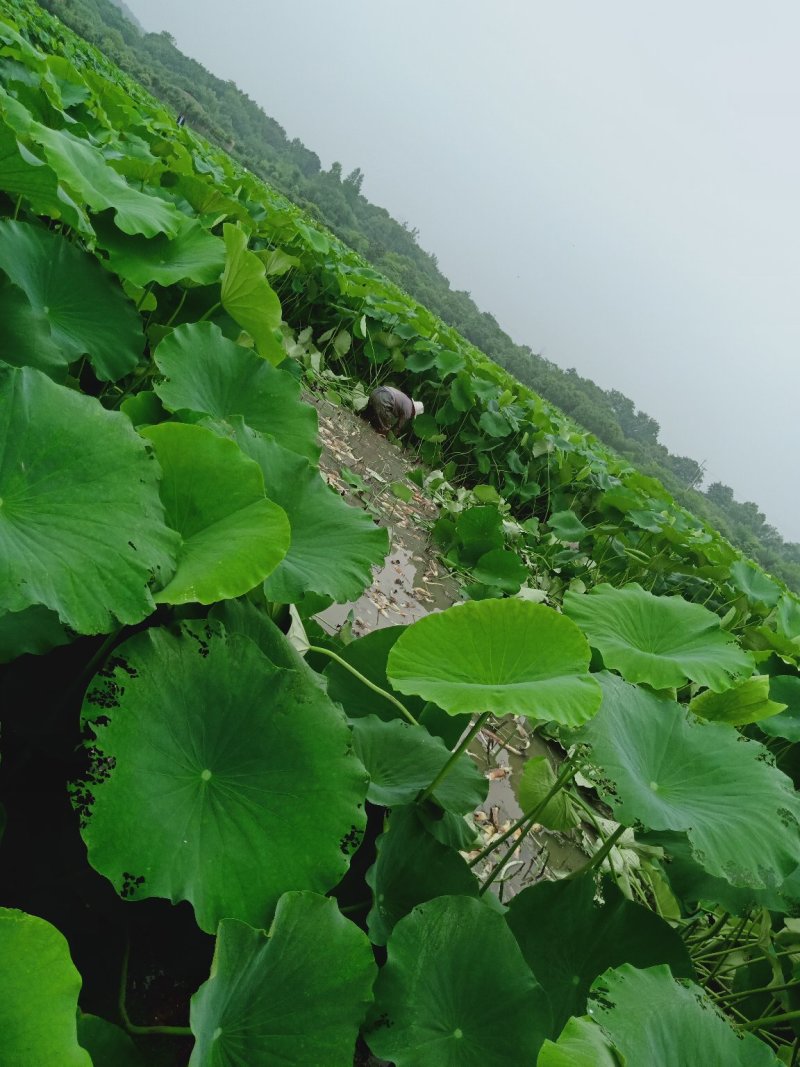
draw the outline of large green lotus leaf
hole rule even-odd
[[[348,670],[332,660],[324,670],[331,697],[342,704],[348,717],[352,719],[368,715],[375,715],[385,721],[396,719],[400,713],[396,707],[368,688]],[[392,626],[379,629],[363,636],[340,649],[340,656],[366,678],[384,690],[392,691],[386,672],[388,655],[397,640],[406,630],[406,626]],[[469,716],[449,716],[434,704],[427,703],[414,696],[405,696],[402,702],[407,709],[433,736],[440,737],[448,748],[453,748],[469,725]]]
[[[488,600],[460,605],[426,617],[408,627],[390,652],[387,671],[392,685],[401,692],[418,694],[452,714],[492,711],[495,715],[516,714],[576,726],[590,718],[600,705],[601,695],[596,679],[588,674],[590,648],[575,624],[549,607],[520,600]]]
[[[730,571],[732,584],[743,593],[754,603],[762,603],[769,607],[777,605],[781,592],[780,587],[766,576],[762,570],[744,560],[739,560],[731,566]]]
[[[621,1062],[603,1031],[594,1023],[589,1016],[579,1018],[570,1018],[555,1044],[548,1039],[543,1045],[536,1063],[536,1067],[621,1067]]]
[[[625,1064],[635,1067],[699,1067],[778,1067],[779,1062],[769,1048],[752,1035],[735,1031],[702,990],[693,983],[677,983],[665,965],[640,970],[628,964],[609,971],[595,982],[590,1000],[592,1017],[606,1034]]]
[[[720,693],[730,687],[735,677],[752,675],[754,668],[752,656],[737,646],[731,636],[721,629],[719,618],[701,605],[688,602],[677,596],[658,597],[633,583],[620,589],[607,584],[598,585],[588,594],[565,593],[563,605],[565,613],[578,624],[602,656],[606,666],[620,672],[628,681],[646,683],[658,690],[682,686],[689,679]]]
[[[278,296],[266,280],[265,267],[257,255],[247,249],[247,235],[237,226],[227,223],[223,227],[226,256],[225,267],[221,284],[221,302],[226,311],[254,339],[258,352],[276,366],[287,356],[275,332],[281,325],[281,306]]]
[[[589,757],[602,776],[599,792],[612,807],[614,818],[628,826],[642,824],[650,829],[686,831],[696,860],[711,874],[737,885],[758,888],[780,885],[796,867],[800,850],[800,802],[789,779],[768,762],[766,750],[758,743],[745,741],[732,726],[695,720],[678,704],[631,685],[611,673],[599,675],[604,699],[599,714],[582,728],[577,737],[589,745]]]
[[[240,415],[249,427],[261,433],[274,436],[286,448],[316,463],[320,454],[317,438],[317,418],[315,408],[300,401],[300,386],[290,374],[275,368],[251,351],[225,338],[218,327],[208,322],[181,325],[165,337],[156,350],[153,358],[166,379],[155,386],[155,390],[169,411],[186,410],[224,420]]]
[[[689,707],[692,713],[704,719],[736,726],[752,723],[777,715],[788,706],[784,703],[779,703],[770,699],[770,677],[766,675],[756,675],[721,693],[708,690],[691,700]]]
[[[0,348],[6,363],[16,366],[32,366],[46,373],[55,381],[64,382],[70,356],[53,341],[47,314],[44,309],[33,306],[24,291],[0,272]]]
[[[93,765],[87,780],[73,789],[91,864],[126,898],[162,897],[192,901],[200,928],[212,933],[222,917],[234,917],[263,927],[282,892],[303,888],[325,893],[341,879],[363,832],[366,774],[351,750],[348,728],[336,706],[300,672],[277,667],[246,637],[226,634],[216,624],[185,624],[178,634],[155,628],[127,640],[89,687],[82,712],[83,722],[96,736],[88,748]]]
[[[176,571],[170,582],[154,596],[157,603],[175,604],[194,602],[207,604],[238,596],[253,588],[275,569],[285,555],[290,541],[289,521],[282,509],[264,496],[263,479],[258,465],[246,457],[233,442],[220,438],[202,426],[164,423],[142,429],[141,434],[152,442],[162,468],[161,492],[169,525],[181,535]]]
[[[53,926],[41,919],[17,910],[0,908],[0,1062],[6,1067],[44,1067],[51,1064],[60,1067],[93,1067],[89,1054],[78,1045],[76,1025],[77,1002],[82,980],[72,962],[66,940]]]
[[[285,510],[291,527],[291,543],[284,559],[266,580],[265,591],[268,600],[279,603],[296,603],[309,591],[328,596],[341,603],[357,599],[372,582],[372,567],[382,564],[390,546],[388,532],[374,523],[370,515],[360,508],[350,506],[324,482],[318,470],[303,457],[237,421],[236,438],[241,450],[261,466],[267,496]]]
[[[116,226],[104,219],[95,219],[95,228],[99,246],[107,252],[109,267],[118,275],[139,286],[145,286],[152,282],[167,286],[186,280],[202,285],[207,285],[219,280],[225,260],[225,248],[221,239],[210,234],[195,220],[182,217],[177,234],[172,239],[163,234],[148,238],[123,234]]]
[[[109,632],[116,623],[138,623],[155,609],[147,583],[155,576],[162,583],[173,572],[178,536],[163,523],[164,512],[158,493],[159,466],[125,415],[105,410],[98,401],[53,383],[47,376],[31,368],[11,368],[0,364],[0,593],[0,612],[19,612],[35,604],[47,606],[77,633]]]
[[[100,1017],[89,1014],[81,1014],[78,1019],[78,1036],[81,1046],[90,1053],[93,1067],[148,1067],[147,1061],[136,1047],[131,1039],[122,1029]]]
[[[686,834],[663,831],[637,834],[637,839],[648,845],[663,849],[665,853],[661,866],[675,895],[689,912],[697,905],[719,905],[733,915],[743,917],[758,907],[779,913],[797,915],[800,911],[800,866],[791,873],[780,887],[761,889],[735,887],[724,879],[715,877],[707,873],[694,858]]]
[[[61,181],[94,212],[113,209],[117,226],[126,233],[152,237],[161,232],[174,237],[180,228],[182,216],[178,210],[157,196],[132,188],[108,163],[99,149],[66,130],[54,130],[33,122],[28,132],[43,149],[48,163]]]
[[[85,214],[58,184],[56,175],[50,167],[18,140],[15,133],[0,117],[0,188],[14,198],[21,197],[28,203],[35,214],[57,219],[61,218],[79,232],[86,234],[92,234],[92,228]],[[0,101],[4,102],[10,98],[4,97],[0,88]]]
[[[479,883],[463,858],[454,850],[439,842],[427,831],[414,807],[397,807],[391,811],[383,833],[376,842],[376,861],[365,876],[373,895],[373,906],[367,918],[370,940],[377,945],[385,945],[395,925],[419,904],[444,895],[478,897]]]
[[[568,542],[578,542],[589,533],[588,529],[572,510],[567,510],[550,515],[547,525],[560,540]]]
[[[354,750],[370,775],[370,784],[367,796],[372,803],[389,807],[409,803],[434,780],[451,755],[441,739],[433,736],[422,726],[413,726],[404,720],[385,721],[372,715],[352,720]],[[456,763],[435,792],[434,799],[446,810],[461,814],[473,811],[486,799],[488,783],[470,757],[464,754]]]
[[[0,663],[9,662],[21,655],[27,653],[41,655],[56,647],[68,644],[72,638],[60,622],[56,613],[36,604],[19,612],[8,613],[0,616]]]
[[[375,1002],[366,1036],[370,1048],[377,1056],[391,1060],[398,1067],[507,1067],[511,1064],[532,1064],[543,1041],[551,1029],[550,1010],[546,995],[534,978],[502,916],[489,909],[485,904],[466,896],[442,896],[419,905],[395,926],[388,944],[388,961],[379,974],[375,990]],[[503,1026],[487,1026],[486,1010],[489,1004],[503,1004]]]
[[[143,352],[145,340],[139,315],[116,281],[107,274],[93,256],[83,252],[61,235],[25,223],[6,220],[0,223],[0,268],[25,294],[36,316],[44,316],[50,327],[51,345],[61,350],[63,363],[69,363],[88,353],[98,377],[104,380],[115,380],[127,374],[135,367]],[[27,362],[48,369],[41,361],[52,364],[56,358],[48,349],[38,358],[23,359],[11,352],[11,363]]]
[[[760,720],[757,725],[761,731],[770,736],[782,737],[794,742],[800,741],[800,677],[793,675],[779,675],[770,678],[769,696],[771,700],[786,705],[786,710],[770,718]]]
[[[592,876],[551,882],[541,882],[525,889],[512,900],[506,918],[526,960],[549,997],[553,1013],[553,1037],[557,1037],[570,1016],[584,1014],[591,983],[607,969],[625,963],[646,967],[660,963],[669,964],[675,977],[694,977],[691,961],[681,938],[665,921],[649,909],[628,901],[614,884],[607,880],[602,885],[603,904],[595,902],[595,883]]]
[[[366,935],[338,912],[335,901],[307,892],[290,892],[281,897],[268,935],[232,918],[222,920],[209,979],[191,998],[191,1027],[197,1039],[189,1067],[255,1067],[260,1064],[279,1064],[283,1067],[352,1067],[358,1030],[371,1000],[376,967]]]

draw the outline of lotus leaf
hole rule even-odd
[[[376,861],[365,877],[373,895],[373,906],[367,918],[371,942],[384,946],[395,924],[419,904],[444,895],[478,897],[479,884],[465,861],[457,852],[441,843],[428,832],[414,807],[396,807],[390,813],[383,833],[376,842]]]
[[[736,677],[754,673],[752,656],[737,646],[732,637],[721,629],[718,617],[701,605],[688,602],[677,596],[656,597],[634,582],[622,588],[615,588],[607,584],[598,585],[588,594],[565,593],[564,612],[578,624],[601,655],[606,666],[619,672],[630,682],[644,682],[658,690],[682,686],[689,679],[718,692],[729,688]]]
[[[275,666],[246,636],[226,635],[218,625],[184,625],[178,634],[154,628],[125,641],[88,689],[82,713],[83,723],[96,737],[88,747],[93,766],[88,779],[73,789],[91,864],[108,878],[126,899],[156,896],[192,901],[200,928],[212,933],[222,917],[234,917],[263,927],[282,892],[301,888],[325,892],[340,880],[363,833],[366,774],[350,749],[348,729],[337,708],[302,673]]]
[[[570,1018],[560,1035],[556,1044],[548,1039],[543,1045],[536,1063],[536,1067],[620,1067],[621,1062],[602,1030],[588,1017]]]
[[[388,942],[388,960],[377,978],[374,1006],[366,1034],[369,1047],[377,1056],[390,1059],[397,1067],[506,1067],[510,1064],[534,1063],[538,1050],[551,1027],[550,1010],[546,996],[532,974],[502,916],[489,909],[485,904],[465,896],[442,896],[422,904],[397,923]],[[486,1026],[486,1004],[503,1004],[503,1027]]]
[[[25,294],[32,309],[29,325],[37,324],[22,352],[12,350],[10,362],[31,364],[47,370],[58,363],[57,349],[61,354],[61,362],[64,366],[87,354],[101,380],[117,380],[130,372],[142,356],[145,340],[138,314],[115,280],[109,277],[96,260],[60,235],[25,223],[6,220],[0,223],[0,268]],[[39,353],[43,318],[50,325],[50,339]]]
[[[719,694],[708,690],[693,699],[689,705],[691,712],[703,719],[737,726],[756,722],[777,715],[788,706],[770,699],[770,677],[766,675],[757,675],[746,680]]]
[[[169,411],[186,410],[226,421],[239,414],[250,428],[278,439],[282,446],[316,463],[320,453],[316,440],[317,420],[315,409],[300,401],[300,387],[291,375],[275,368],[251,351],[225,338],[218,327],[208,321],[179,326],[161,342],[155,352],[154,358],[165,379],[154,388]]]
[[[283,510],[264,496],[263,478],[257,464],[243,455],[236,445],[199,426],[165,423],[143,429],[141,434],[152,442],[163,471],[161,489],[168,523],[181,534],[176,571],[170,582],[154,597],[157,603],[179,604],[189,602],[211,603],[243,594],[265,579],[285,556],[290,540],[289,523]]]
[[[640,970],[627,964],[605,974],[595,982],[590,1000],[594,1021],[605,1032],[625,1064],[634,1065],[662,1065],[672,1067],[696,1067],[699,1063],[712,1067],[778,1067],[779,1062],[769,1048],[752,1035],[735,1031],[700,988],[693,983],[676,983],[666,965]]]
[[[553,1012],[552,1036],[557,1037],[570,1016],[584,1014],[591,983],[607,969],[625,963],[645,967],[661,963],[669,964],[675,977],[693,977],[693,968],[682,940],[669,924],[648,909],[625,899],[619,889],[607,879],[602,886],[602,904],[595,901],[595,882],[591,876],[539,883],[522,890],[511,902],[506,919],[528,963],[549,997]]]
[[[40,918],[12,909],[0,908],[0,1062],[9,1067],[40,1067],[51,1064],[61,1067],[93,1067],[89,1054],[78,1045],[76,1025],[77,1002],[82,980],[71,960],[67,942],[58,930]]]
[[[56,613],[38,605],[34,605],[19,612],[10,613],[0,616],[0,663],[10,662],[18,656],[27,653],[39,655],[70,642],[71,636],[60,622]]]
[[[516,593],[522,584],[528,577],[528,570],[514,551],[503,549],[496,549],[482,555],[471,569],[472,576],[476,581],[510,594]]]
[[[178,536],[164,524],[158,489],[158,465],[124,415],[104,410],[98,401],[53,383],[47,376],[31,368],[11,368],[0,364],[0,537],[0,612],[20,612],[36,603],[49,608],[77,633],[107,633],[118,622],[138,623],[155,609],[147,584],[155,575],[165,581],[173,571]]]
[[[590,718],[600,705],[601,695],[596,679],[588,674],[590,651],[585,638],[570,620],[545,606],[520,600],[488,600],[460,605],[422,619],[407,628],[388,656],[388,676],[393,686],[401,692],[418,694],[452,714],[492,711],[495,715],[514,714],[576,726]]]
[[[422,726],[413,726],[404,720],[385,722],[371,714],[352,721],[354,750],[370,774],[370,784],[367,796],[372,803],[389,807],[409,803],[434,780],[452,754],[441,739],[433,736]],[[461,814],[472,811],[486,800],[488,784],[468,755],[464,754],[455,764],[435,792],[434,799],[446,810]]]
[[[191,1024],[196,1040],[189,1067],[240,1067],[279,1063],[288,1067],[352,1067],[358,1029],[372,998],[372,986],[376,969],[366,936],[338,912],[334,901],[309,892],[290,892],[280,899],[269,934],[234,919],[224,919],[220,924],[215,955],[209,979],[191,999]]]
[[[603,698],[601,711],[576,735],[589,746],[589,758],[603,776],[599,789],[614,811],[614,818],[626,825],[642,824],[652,829],[686,831],[696,860],[711,874],[727,879],[734,885],[757,888],[780,885],[796,867],[800,848],[800,802],[789,779],[768,762],[762,745],[746,741],[730,726],[693,719],[679,704],[630,685],[613,674],[600,674]]]
[[[147,1061],[138,1050],[129,1036],[117,1026],[97,1016],[89,1014],[81,1014],[78,1019],[78,1036],[81,1046],[90,1053],[93,1067],[148,1067]]]
[[[800,677],[793,675],[781,675],[770,678],[769,693],[771,701],[782,703],[786,705],[786,710],[770,718],[759,721],[758,726],[761,731],[770,736],[782,737],[794,742],[800,741]]]
[[[779,586],[771,580],[758,568],[744,560],[739,560],[731,566],[730,571],[732,584],[747,596],[752,603],[762,603],[768,607],[774,607],[778,602],[781,591]]]
[[[153,281],[165,287],[187,279],[203,286],[219,280],[225,260],[225,248],[222,241],[205,230],[195,219],[181,218],[177,234],[171,238],[163,234],[148,238],[123,234],[116,226],[99,218],[94,223],[99,246],[108,253],[108,264],[115,273],[138,286],[145,286]]]
[[[548,521],[548,526],[560,540],[568,542],[578,542],[590,532],[583,523],[573,511],[568,510],[552,514]]]
[[[266,581],[265,592],[268,599],[280,603],[296,603],[309,591],[328,596],[340,603],[357,599],[372,582],[372,567],[382,563],[389,549],[389,538],[386,530],[377,526],[363,509],[350,506],[324,482],[318,470],[305,459],[275,441],[248,429],[239,422],[236,428],[236,440],[243,451],[260,465],[268,497],[285,510],[291,527],[291,543],[284,559]]]
[[[247,235],[237,226],[227,223],[223,226],[226,260],[221,286],[221,302],[228,314],[251,335],[260,354],[274,364],[279,364],[286,357],[282,345],[275,332],[281,325],[281,308],[278,296],[266,280],[265,267],[257,255],[247,249]]]
[[[556,783],[556,776],[546,755],[526,759],[518,785],[518,800],[523,812],[533,811],[545,799]],[[536,821],[549,829],[563,832],[579,825],[580,821],[568,796],[564,791],[559,791],[536,816]]]

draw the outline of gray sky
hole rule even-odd
[[[221,77],[233,80],[328,166],[334,160],[365,170],[364,195],[420,230],[420,244],[435,254],[454,287],[465,289],[518,341],[609,388],[617,388],[661,423],[660,439],[671,451],[707,461],[708,479],[732,485],[738,500],[753,499],[788,540],[800,540],[800,503],[795,472],[800,451],[800,420],[795,415],[800,377],[800,66],[800,6],[793,0],[674,0],[668,5],[640,0],[483,0],[339,0],[225,0],[126,0],[146,29],[171,31],[181,49]]]

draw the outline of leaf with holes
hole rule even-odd
[[[125,641],[89,686],[82,711],[83,725],[96,736],[87,746],[93,764],[87,779],[73,787],[73,800],[81,812],[90,862],[127,899],[154,897],[192,901],[199,927],[213,933],[222,917],[235,917],[259,927],[267,923],[282,892],[306,888],[325,894],[342,878],[364,829],[365,770],[350,749],[349,732],[339,710],[303,673],[275,666],[247,637],[225,634],[217,624],[185,624],[177,634],[154,628]]]

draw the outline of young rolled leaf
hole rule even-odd
[[[152,442],[162,468],[161,494],[166,508],[166,521],[181,535],[176,571],[169,583],[154,596],[157,603],[178,604],[193,602],[208,604],[244,594],[264,580],[284,558],[290,543],[290,526],[284,510],[265,497],[263,478],[258,465],[246,457],[233,442],[222,439],[201,426],[164,423],[142,429],[141,434]]]
[[[31,605],[44,605],[79,634],[109,632],[118,623],[138,623],[155,609],[148,584],[155,576],[162,584],[173,572],[178,536],[164,524],[164,511],[158,492],[159,466],[123,414],[106,411],[97,400],[57,385],[38,370],[0,365],[0,596],[0,612],[21,612]]]
[[[0,223],[0,269],[25,294],[34,314],[42,316],[49,325],[51,344],[61,353],[62,363],[66,365],[87,354],[100,380],[117,380],[130,372],[142,356],[145,340],[139,315],[116,281],[107,274],[93,256],[81,250],[61,235],[26,223],[5,220]],[[30,333],[30,344],[20,351],[20,337],[9,361],[18,364],[29,363],[47,371],[53,362],[52,353],[44,361],[38,350],[38,333]]]
[[[518,714],[575,726],[590,719],[600,705],[601,694],[596,679],[588,674],[590,651],[587,641],[572,622],[548,607],[519,600],[488,600],[460,605],[422,619],[406,629],[389,654],[388,673],[392,685],[401,692],[418,694],[452,714],[492,711],[495,715]]]
[[[512,900],[506,919],[528,963],[549,997],[553,1012],[552,1037],[557,1037],[570,1016],[584,1014],[591,983],[609,968],[625,963],[645,967],[661,963],[669,964],[675,977],[693,977],[694,973],[688,954],[680,937],[665,921],[648,909],[625,899],[619,889],[607,879],[602,886],[602,904],[595,901],[595,883],[592,876],[577,879],[538,883],[525,889]]]
[[[397,1067],[506,1067],[510,1064],[535,1063],[536,1054],[550,1028],[550,1006],[501,916],[481,902],[465,896],[442,896],[418,906],[395,926],[388,944],[388,961],[379,974],[375,989],[375,1002],[366,1031],[367,1043],[377,1056],[391,1060]],[[503,1004],[503,1027],[486,1026],[486,1004]]]
[[[263,434],[273,435],[286,448],[316,463],[320,454],[317,438],[317,417],[314,408],[300,401],[300,386],[291,375],[275,368],[251,351],[225,338],[218,327],[208,321],[179,326],[158,345],[153,358],[166,379],[155,386],[155,390],[169,411],[185,410],[223,420],[239,415],[249,427]]]
[[[61,933],[44,920],[17,910],[0,908],[0,1063],[13,1067],[40,1067],[51,1064],[61,1067],[92,1067],[92,1061],[87,1052],[78,1045],[76,1023],[77,1002],[82,979],[71,960],[68,945]]]
[[[336,706],[301,673],[275,666],[247,637],[225,634],[218,625],[185,624],[177,634],[153,628],[126,641],[88,688],[82,712],[84,727],[96,736],[87,748],[93,765],[86,780],[72,789],[91,863],[127,900],[155,897],[192,901],[199,927],[212,933],[222,917],[234,917],[260,927],[267,923],[281,893],[304,888],[325,893],[341,879],[363,832],[366,774],[350,749],[348,728]]]
[[[743,739],[731,726],[693,720],[679,704],[638,688],[607,672],[599,676],[604,699],[599,714],[579,731],[577,738],[588,745],[590,762],[600,771],[600,794],[611,806],[614,819],[628,826],[641,824],[654,830],[685,831],[696,859],[708,872],[739,886],[758,888],[780,885],[796,867],[800,853],[800,801],[790,780],[767,761],[763,746]]]
[[[636,683],[643,682],[658,690],[679,687],[692,680],[719,693],[730,687],[735,678],[752,675],[754,668],[752,656],[737,645],[731,636],[721,629],[719,618],[701,605],[688,602],[677,596],[659,597],[647,592],[634,582],[621,589],[607,584],[598,585],[588,594],[565,593],[564,612],[578,624],[601,655],[606,666],[619,672],[626,680]]]
[[[774,716],[786,709],[787,705],[770,699],[770,677],[766,675],[759,675],[750,678],[721,693],[708,690],[693,699],[689,705],[690,711],[699,717],[710,721],[723,722],[733,726],[746,725]]]
[[[197,1038],[189,1067],[234,1067],[279,1063],[288,1067],[352,1067],[358,1030],[371,1000],[376,968],[366,935],[340,914],[334,901],[308,892],[290,892],[280,898],[269,934],[234,919],[223,919],[220,925],[210,977],[191,998],[191,1028]]]
[[[632,1065],[668,1065],[672,1067],[695,1067],[699,1064],[718,1065],[726,1067],[778,1067],[779,1062],[770,1049],[752,1035],[735,1031],[702,990],[693,983],[676,983],[666,965],[639,970],[627,964],[605,974],[594,983],[589,1003],[593,1019],[606,1035],[625,1063]]]

